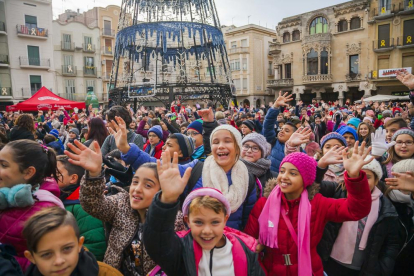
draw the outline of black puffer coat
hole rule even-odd
[[[380,275],[391,275],[394,269],[395,261],[400,250],[402,241],[399,233],[401,225],[398,220],[398,215],[393,205],[389,199],[381,195],[380,202],[380,209],[378,219],[371,229],[365,251],[366,257],[359,275],[367,275],[371,276]],[[342,224],[330,222],[326,225],[322,239],[317,248],[318,252],[324,263],[329,259],[332,249]],[[342,190],[337,183],[331,182],[322,182],[320,192],[324,197],[339,198],[346,198],[347,194],[346,190]]]

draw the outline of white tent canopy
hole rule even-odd
[[[364,102],[371,102],[369,101],[376,102],[380,102],[396,100],[409,100],[409,96],[403,96],[385,95],[377,95],[375,96],[374,96],[363,99]],[[358,103],[362,101],[356,101]]]

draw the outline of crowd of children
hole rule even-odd
[[[269,106],[223,109],[219,107],[203,109],[173,102],[170,111],[163,108],[133,110],[130,106],[112,106],[107,110],[89,108],[68,113],[65,109],[40,111],[36,114],[1,113],[0,135],[0,275],[89,275],[173,276],[178,275],[297,275],[301,276],[344,275],[412,275],[414,245],[414,76],[406,72],[396,76],[410,91],[410,102],[365,102],[342,105],[315,100],[307,106],[300,100],[294,106],[292,96],[281,92]]]

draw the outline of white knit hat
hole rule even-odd
[[[212,132],[210,136],[210,144],[212,144],[212,140],[215,132],[219,131],[220,130],[227,130],[231,132],[234,136],[236,140],[235,142],[236,142],[240,150],[241,150],[242,146],[242,137],[239,131],[234,127],[230,125],[226,124],[227,125],[221,125],[215,128]]]
[[[362,170],[369,170],[373,172],[373,173],[377,175],[379,181],[382,178],[383,174],[383,172],[380,163],[375,159],[374,158],[371,162],[366,165],[365,164],[362,168]],[[369,160],[369,159],[373,156],[369,155],[365,158],[365,161]]]
[[[414,159],[407,159],[398,162],[393,165],[391,170],[392,172],[401,173],[411,172],[414,171]]]

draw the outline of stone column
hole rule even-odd
[[[371,97],[371,92],[372,90],[376,90],[376,88],[375,84],[371,83],[367,81],[363,81],[365,82],[360,82],[359,91],[364,91],[364,96],[362,97],[366,98]]]
[[[320,100],[322,99],[321,94],[321,93],[325,93],[326,92],[324,87],[319,87],[321,88],[313,88],[311,92],[311,93],[315,93],[316,95],[316,100]]]
[[[340,105],[343,105],[344,101],[344,92],[348,92],[349,90],[346,83],[334,83],[336,84],[332,84],[333,90],[333,92],[338,92],[338,100]]]
[[[304,94],[304,92],[305,86],[294,86],[293,89],[292,94],[293,92],[296,96],[295,100],[298,101],[300,101],[301,100],[300,95],[300,94]]]

